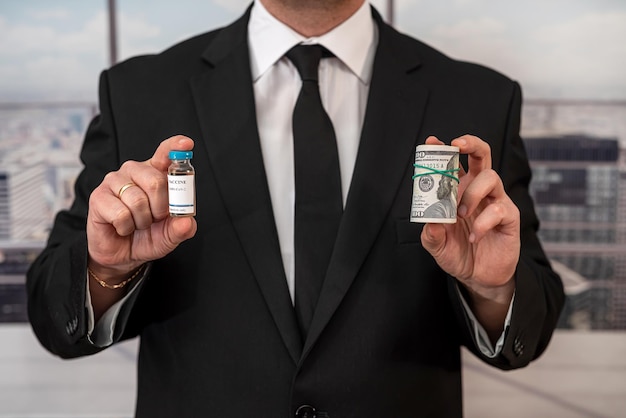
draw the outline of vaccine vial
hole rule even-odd
[[[169,210],[170,216],[195,216],[196,212],[195,205],[195,171],[190,161],[193,156],[193,151],[169,151],[169,158],[172,162],[168,168],[168,184]]]

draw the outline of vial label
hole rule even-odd
[[[195,215],[195,185],[194,187],[195,177],[193,174],[189,175],[168,175],[169,208],[170,214],[174,216]]]

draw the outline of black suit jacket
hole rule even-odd
[[[516,83],[480,66],[454,61],[419,42],[394,31],[376,15],[380,37],[358,156],[335,249],[307,339],[300,339],[284,273],[256,125],[247,40],[248,13],[228,27],[189,40],[158,55],[132,59],[102,73],[100,89],[101,113],[89,127],[81,156],[86,166],[76,184],[76,200],[70,211],[59,213],[47,247],[28,274],[29,309],[32,326],[43,345],[58,356],[75,357],[100,351],[86,340],[85,292],[86,250],[85,225],[89,194],[109,171],[117,170],[123,161],[149,159],[161,140],[177,133],[196,139],[194,159],[197,181],[197,234],[165,258],[154,262],[151,272],[121,316],[115,338],[140,337],[137,417],[292,417],[299,405],[308,404],[334,418],[359,417],[461,417],[460,345],[464,345],[486,361],[505,370],[526,365],[546,348],[564,298],[559,279],[551,270],[535,234],[538,224],[527,189],[530,173],[519,131],[520,89]],[[430,134],[448,140],[469,132],[491,143],[494,165],[522,215],[522,252],[516,275],[517,284],[512,320],[501,355],[491,360],[483,357],[474,344],[459,300],[454,279],[446,276],[420,244],[421,225],[408,222],[411,201],[414,148]]]

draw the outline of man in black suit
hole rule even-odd
[[[190,39],[160,54],[132,59],[102,73],[100,88],[101,113],[89,126],[81,156],[86,166],[76,183],[76,199],[70,210],[59,213],[47,247],[27,275],[31,325],[45,348],[64,358],[93,354],[120,340],[139,335],[137,417],[409,417],[461,417],[460,345],[465,345],[484,361],[505,370],[525,366],[546,348],[563,302],[562,284],[551,269],[536,237],[537,221],[528,192],[530,172],[519,132],[520,91],[517,83],[480,66],[454,61],[413,39],[397,33],[363,0],[257,0],[242,18],[227,27]],[[333,54],[319,65],[320,96],[335,129],[340,166],[343,211],[323,283],[307,328],[303,330],[295,315],[293,161],[291,114],[302,82],[294,65],[283,55],[298,43],[319,43]],[[448,140],[467,156],[459,187],[458,223],[449,225],[409,223],[414,149],[420,143],[438,144]],[[192,150],[197,176],[197,218],[168,217],[166,174],[169,150]]]

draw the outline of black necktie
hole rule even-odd
[[[303,336],[307,334],[320,292],[332,252],[343,209],[338,155],[335,135],[332,123],[322,106],[318,82],[318,67],[321,57],[329,52],[319,45],[298,45],[291,49],[286,55],[297,68],[302,80],[302,87],[295,106],[293,117],[295,180],[295,306],[297,317]]]

